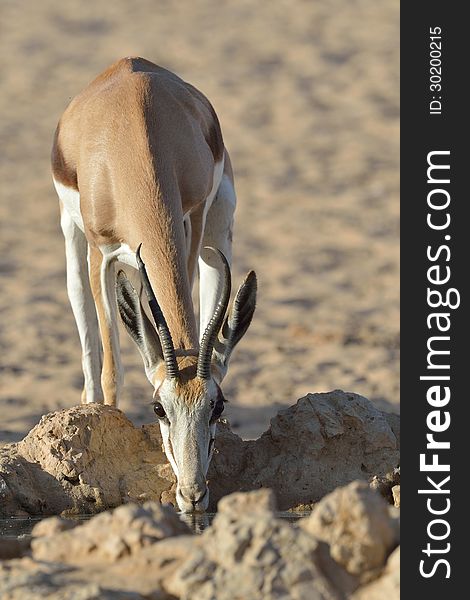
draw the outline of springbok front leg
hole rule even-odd
[[[119,338],[113,340],[113,327],[109,327],[109,322],[113,315],[107,315],[104,296],[102,286],[102,269],[105,268],[103,255],[98,248],[90,246],[90,273],[91,287],[98,315],[103,351],[103,364],[101,374],[101,384],[104,395],[104,403],[110,405],[116,405],[118,398],[118,392],[117,388],[122,384],[122,374],[115,375],[120,368],[119,355]],[[117,344],[118,360],[119,364],[116,368],[115,351],[114,349]],[[113,266],[108,263],[107,268],[114,270]],[[118,386],[116,386],[116,380],[118,380]]]
[[[115,286],[116,272],[115,265],[117,258],[116,252],[103,252],[98,248],[93,248],[90,255],[91,263],[91,278],[94,297],[99,317],[99,324],[103,349],[103,366],[101,374],[101,383],[104,394],[104,403],[108,405],[117,406],[122,388],[124,377],[121,358],[117,314],[117,310]]]
[[[72,218],[70,214],[61,201],[60,205],[61,211],[61,226],[65,240],[67,275],[67,289],[70,302],[77,326],[82,349],[82,365],[84,377],[84,387],[82,395],[82,403],[103,402],[103,396],[100,383],[101,367],[101,358],[99,334],[97,317],[90,284],[87,259],[88,245],[85,235]]]

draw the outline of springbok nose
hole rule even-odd
[[[203,489],[202,487],[195,485],[193,486],[185,486],[180,488],[181,495],[186,502],[191,503],[194,507],[203,500],[206,495],[208,489],[205,485]]]

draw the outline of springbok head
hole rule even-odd
[[[257,285],[256,274],[252,271],[248,274],[238,290],[230,311],[226,315],[231,293],[231,277],[230,268],[224,254],[214,248],[223,264],[223,284],[220,299],[201,339],[200,348],[191,353],[187,351],[175,350],[168,326],[152,289],[139,249],[136,254],[142,281],[156,326],[156,332],[141,306],[139,296],[123,272],[117,274],[117,297],[120,314],[127,330],[136,343],[143,358],[147,376],[154,386],[154,410],[159,420],[165,451],[177,478],[177,504],[182,512],[206,511],[209,501],[209,492],[206,479],[208,469],[213,452],[217,421],[223,412],[225,400],[220,385],[227,371],[229,359],[234,348],[248,329],[255,309]]]

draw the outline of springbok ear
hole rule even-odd
[[[122,270],[117,273],[116,284],[116,293],[119,313],[127,331],[136,344],[142,357],[147,377],[152,384],[155,368],[162,362],[162,351],[158,335],[144,311],[143,312],[138,294]]]
[[[213,360],[220,370],[223,379],[227,371],[230,358],[233,350],[246,332],[252,320],[256,305],[257,285],[257,278],[254,271],[250,271],[243,282],[240,286],[234,300],[230,311],[225,319],[217,340],[214,346],[213,356]]]

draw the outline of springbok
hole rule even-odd
[[[154,409],[160,424],[165,451],[177,478],[177,504],[183,512],[206,511],[209,499],[206,477],[213,451],[216,423],[223,410],[224,398],[220,387],[233,349],[244,335],[252,319],[256,301],[257,277],[252,270],[240,286],[228,315],[233,215],[236,203],[231,165],[215,110],[201,92],[172,73],[142,58],[123,58],[101,74],[67,106],[56,130],[52,153],[53,181],[60,200],[62,230],[65,238],[68,293],[80,336],[84,379],[83,401],[117,405],[123,382],[118,331],[117,308],[127,330],[141,353],[147,378],[154,387]],[[197,265],[199,269],[199,335],[191,295]],[[156,324],[155,330],[147,313],[149,308]],[[118,260],[126,271],[115,271]]]

